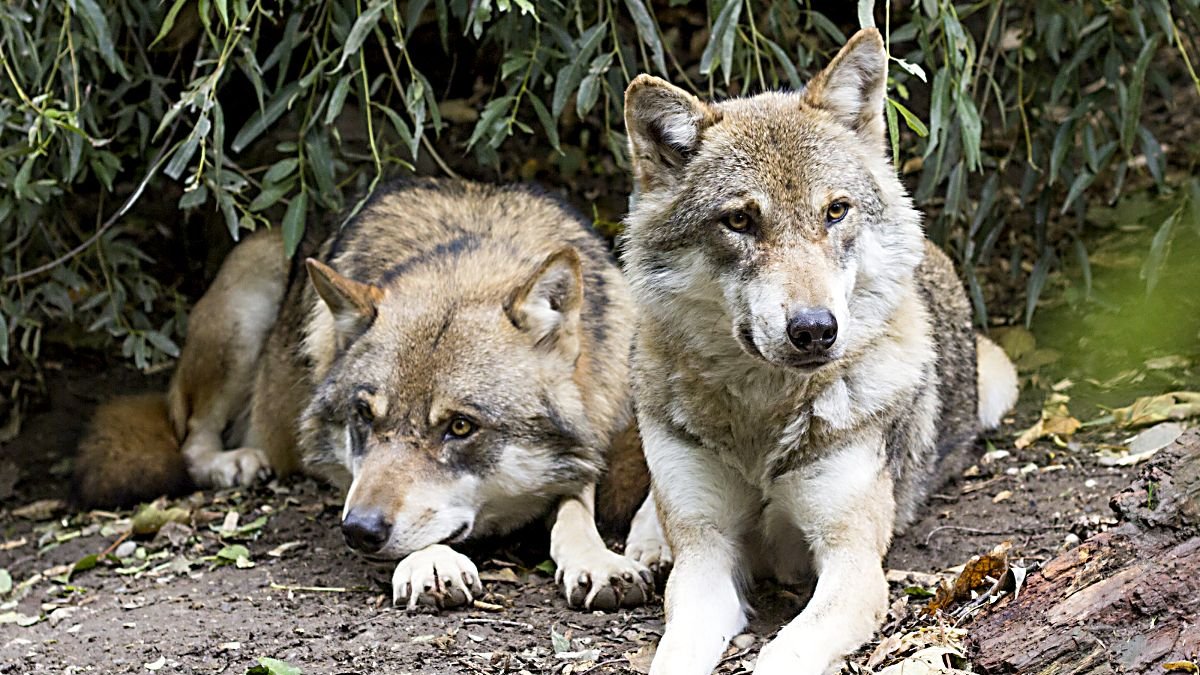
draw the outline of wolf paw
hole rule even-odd
[[[200,484],[217,488],[225,488],[237,486],[247,486],[270,479],[272,468],[265,452],[256,448],[243,447],[236,449],[215,453],[193,473],[193,478]]]
[[[827,671],[829,664],[817,664],[803,658],[793,650],[776,641],[772,641],[763,647],[758,657],[753,671],[754,675],[821,675]]]
[[[404,558],[397,566],[392,578],[393,596],[393,605],[414,609],[421,605],[442,609],[458,607],[471,603],[475,596],[484,593],[476,565],[470,559],[447,546],[438,544],[417,551]]]
[[[625,555],[649,569],[659,581],[664,581],[673,565],[673,555],[661,529],[654,520],[651,527],[637,527],[637,522],[631,530],[625,545]]]
[[[621,607],[637,607],[653,598],[654,577],[648,568],[636,561],[606,549],[596,550],[576,559],[566,561],[557,569],[556,578],[570,607],[581,607],[591,610],[611,611]]]

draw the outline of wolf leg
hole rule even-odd
[[[248,414],[248,406],[261,353],[281,303],[286,276],[285,261],[279,234],[257,234],[234,248],[222,265],[217,277],[190,314],[187,339],[168,393],[172,422],[183,441],[181,450],[193,481],[200,487],[224,487],[250,484],[270,474],[271,465],[263,451],[252,447],[225,451],[223,437],[228,428],[239,430]],[[234,445],[241,445],[243,438],[232,438]]]
[[[706,675],[716,666],[727,643],[746,625],[746,612],[741,586],[745,573],[742,549],[746,523],[750,521],[758,506],[757,492],[709,452],[685,441],[653,420],[642,418],[641,427],[658,509],[676,561],[665,590],[666,626],[651,668],[652,675]]]
[[[672,554],[660,521],[653,490],[651,490],[633,518],[625,547],[625,555],[647,567],[660,579],[664,578],[669,571],[673,561]]]
[[[483,590],[476,565],[464,555],[443,544],[435,544],[412,553],[399,562],[393,574],[393,605],[414,609],[421,604],[441,609],[457,607],[471,603]]]
[[[580,495],[563,499],[559,502],[551,532],[550,552],[557,567],[556,577],[570,606],[601,610],[613,610],[619,607],[632,607],[641,605],[652,597],[654,588],[653,575],[644,565],[608,549],[596,528],[594,514],[594,485],[589,485]]]
[[[860,647],[880,625],[887,608],[887,584],[881,563],[891,537],[895,512],[892,480],[888,473],[882,439],[878,437],[846,446],[814,464],[779,478],[769,494],[771,502],[789,510],[797,527],[804,532],[809,542],[818,579],[813,596],[801,614],[788,624],[761,652],[755,671],[757,675],[821,675],[834,660]]]

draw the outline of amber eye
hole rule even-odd
[[[838,201],[829,205],[826,214],[827,224],[833,224],[841,221],[847,214],[850,208],[849,204],[843,201]]]
[[[726,227],[735,232],[743,233],[749,230],[753,223],[752,218],[745,211],[736,211],[724,217],[723,222]]]
[[[449,438],[461,439],[470,436],[476,429],[476,425],[470,420],[461,416],[457,416],[451,420],[445,435]]]
[[[355,412],[358,417],[363,423],[368,424],[372,423],[374,419],[374,414],[370,404],[365,400],[359,399],[354,403]]]

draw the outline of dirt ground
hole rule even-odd
[[[486,577],[486,609],[411,614],[389,606],[389,569],[371,567],[346,548],[338,528],[339,494],[308,479],[290,480],[251,490],[196,494],[175,504],[191,511],[186,524],[170,523],[153,536],[128,536],[132,512],[72,512],[61,501],[68,493],[69,456],[89,410],[103,397],[146,389],[147,378],[123,366],[84,363],[49,373],[47,406],[26,416],[20,435],[0,448],[0,569],[8,570],[14,588],[0,597],[0,673],[245,673],[261,656],[282,660],[309,673],[585,673],[645,672],[650,648],[662,631],[661,602],[631,611],[589,614],[567,608],[549,574],[534,568],[548,558],[545,529],[537,526],[507,540],[482,543],[469,552]],[[1074,450],[1043,442],[1021,451],[1012,449],[1013,434],[1033,421],[1042,399],[1038,393],[1016,418],[976,448],[980,457],[989,447],[1009,449],[1008,457],[976,461],[964,476],[953,476],[931,499],[919,521],[895,543],[885,565],[893,572],[893,600],[918,603],[911,586],[928,586],[932,577],[1005,540],[1013,542],[1012,558],[1032,565],[1109,522],[1108,497],[1130,481],[1132,468],[1100,466],[1085,447],[1109,441],[1101,434],[1077,436]],[[804,590],[760,585],[753,598],[758,613],[747,637],[740,638],[721,666],[721,673],[748,672],[757,650],[773,630],[802,607]]]

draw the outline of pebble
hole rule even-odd
[[[1084,487],[1089,489],[1094,488],[1099,484],[1095,479],[1087,479],[1084,483]]]
[[[116,548],[114,552],[117,557],[123,559],[133,557],[137,548],[136,542],[130,541],[125,541]]]

